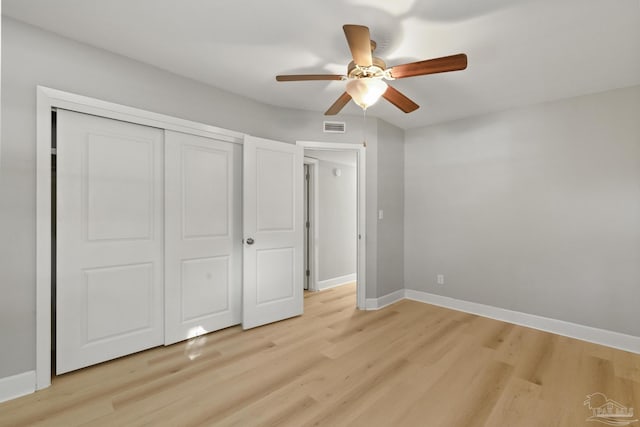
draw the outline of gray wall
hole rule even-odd
[[[356,167],[320,160],[318,166],[318,182],[319,198],[318,214],[319,236],[318,247],[319,275],[318,280],[322,281],[357,273],[357,182]],[[340,169],[341,176],[334,176],[334,168]]]
[[[321,113],[290,110],[264,105],[127,58],[82,44],[3,17],[2,28],[2,143],[0,157],[0,296],[0,342],[4,343],[0,352],[0,378],[32,370],[35,366],[35,133],[36,84],[247,133],[263,137],[293,142],[300,140],[359,143],[363,140],[362,118],[358,116],[340,116],[347,124],[348,134],[323,134]],[[367,244],[368,250],[367,263],[368,297],[376,297],[376,233],[375,220],[378,165],[376,161],[377,137],[377,119],[368,119],[367,124],[367,198],[367,229],[373,237]]]
[[[404,205],[405,201],[404,184],[404,171],[405,167],[404,148],[404,131],[383,121],[378,121],[378,148],[377,152],[378,168],[377,205],[383,212],[383,219],[377,219],[377,238],[379,243],[377,249],[377,295],[381,296],[404,288]]]
[[[622,89],[407,131],[405,151],[405,279],[407,288],[640,336],[640,86]],[[445,286],[436,285],[436,274],[445,274]]]

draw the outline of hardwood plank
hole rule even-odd
[[[367,312],[355,310],[355,283],[325,291],[305,294],[305,315],[248,331],[233,327],[167,347],[157,348],[53,378],[51,388],[0,405],[0,426],[174,426],[218,425],[225,426],[387,426],[392,425],[557,427],[584,425],[590,413],[583,403],[587,394],[598,392],[640,412],[640,355],[455,311],[406,300],[377,311]]]

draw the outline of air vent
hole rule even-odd
[[[346,131],[346,123],[342,122],[324,121],[323,124],[323,131],[326,133],[345,133]]]

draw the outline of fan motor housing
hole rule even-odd
[[[386,68],[386,63],[381,59],[377,57],[372,57],[372,65],[368,67],[359,66],[353,61],[349,62],[347,74],[349,78],[361,78],[378,77],[382,77]]]

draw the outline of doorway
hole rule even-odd
[[[313,142],[297,142],[305,148],[305,184],[308,188],[305,194],[305,220],[308,226],[305,230],[305,280],[310,291],[324,290],[356,281],[356,306],[364,310],[365,290],[365,161],[365,151],[362,145],[352,144]]]
[[[316,179],[312,182],[312,173],[315,173],[314,165],[318,162],[313,159],[304,156],[304,163],[303,206],[304,235],[303,250],[304,265],[303,268],[304,271],[303,286],[304,291],[311,291],[316,290],[315,285],[311,277],[311,271],[316,269],[312,265],[312,261],[314,254],[313,244],[315,241],[312,234],[311,223],[316,221],[313,213],[314,199],[313,185]]]

